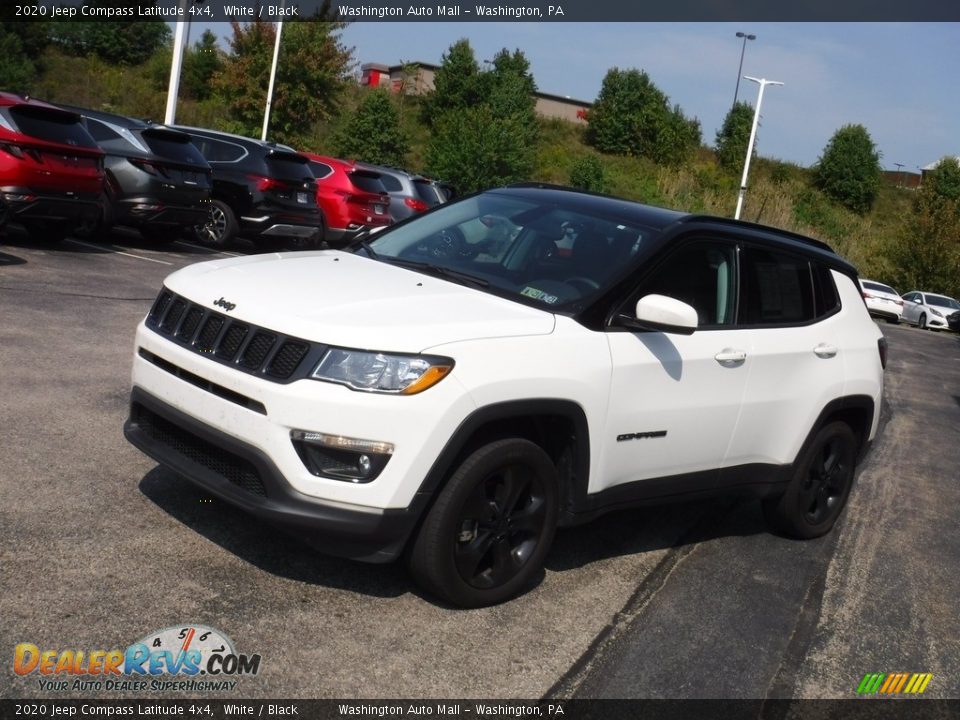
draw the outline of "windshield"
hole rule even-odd
[[[655,233],[651,229],[630,224],[618,218],[593,215],[502,193],[486,193],[446,205],[428,214],[379,234],[371,244],[378,259],[433,273],[551,309],[577,306],[604,289],[627,268],[640,249]]]
[[[928,305],[947,308],[953,310],[960,309],[960,303],[953,299],[948,297],[928,294],[926,297]]]

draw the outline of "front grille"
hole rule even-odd
[[[269,365],[266,372],[271,376],[282,379],[288,378],[295,371],[301,360],[310,347],[300,342],[286,342],[280,348]]]
[[[266,498],[266,489],[256,468],[252,463],[222,448],[187,431],[143,406],[135,402],[131,409],[131,420],[147,436],[183,458],[204,468],[215,475],[248,492]]]
[[[325,345],[283,335],[236,320],[163,289],[151,309],[146,321],[147,327],[181,346],[219,362],[275,382],[288,382],[304,377],[319,361],[326,349]]]

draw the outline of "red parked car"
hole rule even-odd
[[[82,124],[80,116],[45,103],[0,91],[0,226],[9,221],[22,224],[31,236],[52,241],[61,240],[75,227],[82,222],[96,221],[100,211],[97,201],[103,189],[104,170],[103,153]]]
[[[377,172],[358,168],[354,163],[334,158],[307,153],[302,153],[310,159],[310,166],[317,180],[317,203],[323,212],[324,220],[323,232],[325,241],[332,246],[342,246],[347,244],[362,231],[375,227],[388,225],[392,222],[389,212],[390,200]]]

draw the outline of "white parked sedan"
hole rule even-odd
[[[869,313],[873,316],[882,318],[891,323],[898,323],[903,313],[904,301],[892,287],[872,280],[860,279],[861,291]]]
[[[928,328],[933,330],[948,329],[947,317],[960,310],[960,303],[951,297],[920,291],[913,291],[903,296],[904,305],[902,319],[923,329]]]

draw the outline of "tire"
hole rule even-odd
[[[900,321],[900,318],[896,317],[888,317],[886,320],[888,324],[898,325]]]
[[[467,608],[487,606],[503,602],[527,588],[541,569],[555,532],[559,505],[556,469],[549,457],[539,446],[526,440],[514,438],[496,441],[477,449],[456,469],[427,515],[411,547],[408,558],[409,567],[415,579],[425,590],[454,605]]]
[[[225,247],[235,238],[239,228],[236,217],[230,206],[220,200],[211,200],[209,218],[205,224],[196,226],[195,231],[195,236],[198,242],[212,247],[219,248]]]
[[[99,212],[97,217],[93,219],[83,220],[74,227],[73,234],[80,239],[89,240],[96,239],[97,237],[109,234],[112,228],[114,219],[113,210],[109,198],[106,194],[102,194],[99,199],[98,203],[99,207]]]
[[[854,480],[856,453],[856,438],[848,424],[835,420],[821,428],[796,463],[792,478],[783,496],[763,501],[764,516],[771,528],[787,536],[806,539],[821,536],[830,531],[844,508]]]
[[[926,320],[926,315],[921,313],[918,320],[917,327],[920,329],[927,329]]]

